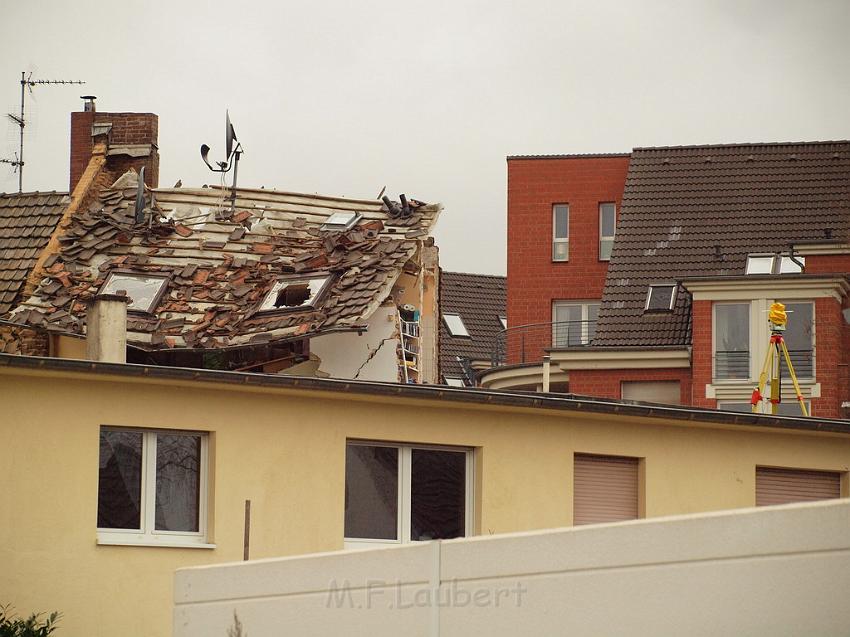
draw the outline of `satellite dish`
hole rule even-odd
[[[145,167],[142,165],[138,178],[138,184],[135,203],[135,210],[134,219],[136,224],[141,224],[144,220],[144,209],[145,205],[144,190],[145,186],[144,183]]]
[[[227,161],[229,162],[233,152],[233,142],[238,140],[236,136],[234,128],[230,120],[229,115],[229,111],[226,111],[226,151]]]

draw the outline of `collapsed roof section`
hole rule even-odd
[[[130,345],[147,350],[230,348],[296,339],[334,331],[355,330],[387,299],[401,271],[417,272],[421,244],[431,241],[429,235],[442,206],[414,201],[388,205],[376,200],[356,200],[265,190],[237,189],[235,206],[231,209],[228,190],[219,188],[146,190],[142,220],[137,224],[134,212],[139,177],[131,170],[99,194],[98,201],[74,215],[59,240],[59,250],[46,259],[43,278],[34,293],[11,314],[12,321],[65,333],[84,334],[87,302],[99,293],[126,293],[130,298],[127,339]]]

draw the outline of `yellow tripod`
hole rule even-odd
[[[751,402],[753,413],[759,413],[759,405],[764,398],[763,394],[767,382],[768,374],[770,375],[770,393],[771,413],[776,415],[781,399],[781,382],[780,355],[784,357],[803,416],[808,416],[805,404],[783,335],[786,328],[787,318],[784,305],[780,303],[773,303],[770,308],[768,319],[771,331],[769,348],[760,374],[758,387],[753,391]]]

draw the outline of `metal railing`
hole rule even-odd
[[[750,380],[750,351],[716,351],[714,358],[714,378],[722,380],[733,380],[737,379]],[[789,355],[797,377],[801,379],[809,379],[814,378],[814,348],[802,350],[789,350]],[[784,357],[780,357],[780,368],[782,377],[791,380]],[[759,374],[762,362],[760,361],[754,373]]]
[[[527,324],[508,328],[499,332],[494,340],[491,353],[492,366],[519,364],[541,361],[545,348],[587,347],[591,346],[596,330],[596,320],[587,321],[571,321]]]

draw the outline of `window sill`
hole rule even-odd
[[[172,541],[167,541],[135,540],[129,539],[123,540],[98,538],[96,543],[100,546],[130,546],[147,547],[170,548],[193,549],[215,549],[218,545],[211,543],[203,543],[187,541],[188,542],[182,542],[178,540]]]

